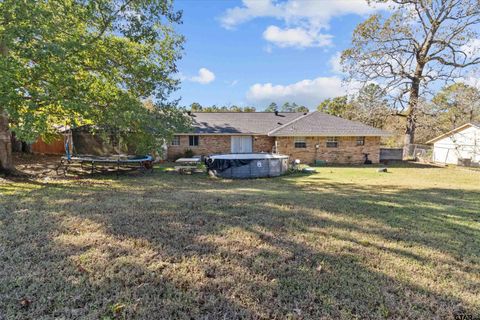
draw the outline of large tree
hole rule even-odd
[[[37,0],[3,0],[0,4],[0,169],[13,170],[9,143],[11,130],[21,139],[32,141],[39,136],[48,137],[55,133],[55,125],[68,125],[75,126],[86,124],[104,125],[115,128],[142,149],[152,148],[170,137],[176,129],[185,123],[185,118],[168,99],[169,94],[178,87],[178,81],[173,75],[177,70],[176,62],[181,56],[183,37],[175,33],[174,26],[181,21],[181,13],[174,10],[172,2],[168,0],[84,0],[59,1]],[[149,97],[154,99],[156,108],[144,108],[142,101]]]
[[[459,126],[469,122],[473,122],[480,121],[480,92],[477,88],[461,83],[457,83],[448,86],[439,91],[432,100],[432,104],[434,113],[433,116],[437,117],[441,122],[440,126],[443,131],[447,131],[452,130]]]
[[[461,76],[468,69],[480,63],[480,55],[478,55],[478,42],[480,18],[480,0],[374,0],[371,2],[388,2],[392,5],[387,13],[374,14],[356,28],[352,38],[352,46],[342,53],[342,62],[351,79],[365,83],[375,82],[381,85],[394,99],[399,115],[406,118],[404,145],[408,147],[415,142],[415,132],[417,121],[419,98],[426,97],[439,81],[450,82]]]
[[[368,84],[361,89],[357,94],[349,96],[343,96],[332,98],[328,98],[321,102],[317,108],[318,111],[351,120],[358,121],[377,128],[384,128],[392,112],[384,90],[379,86],[375,84]]]
[[[461,83],[455,83],[455,84],[444,87],[435,95],[431,101],[421,103],[419,110],[417,137],[420,142],[425,142],[441,134],[449,131],[469,122],[480,122],[480,92],[477,88]]]
[[[352,109],[352,105],[348,102],[348,96],[344,95],[346,96],[341,96],[332,98],[328,98],[324,100],[317,106],[317,110],[321,112],[348,119],[349,119],[350,110]]]
[[[391,108],[385,92],[380,86],[372,83],[367,85],[360,90],[358,94],[355,95],[350,103],[351,107],[349,111],[350,115],[349,118],[377,128],[385,128],[388,119],[392,114],[392,110]]]

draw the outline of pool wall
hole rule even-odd
[[[210,173],[216,176],[224,178],[242,179],[280,176],[288,171],[288,156],[267,154],[229,154],[227,155],[218,155],[207,157],[206,163]]]

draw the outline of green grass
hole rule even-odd
[[[271,179],[234,181],[213,179],[203,175],[182,176],[158,170],[154,174],[113,176],[79,179],[0,183],[0,319],[99,318],[134,318],[225,319],[239,318],[314,319],[329,318],[358,319],[407,318],[451,318],[459,314],[480,315],[480,172],[456,168],[420,167],[389,167],[389,173],[377,173],[374,167],[320,167],[315,175],[293,175]]]

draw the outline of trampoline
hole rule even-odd
[[[92,173],[101,168],[106,169],[112,168],[116,169],[117,176],[121,168],[140,169],[143,173],[148,171],[153,172],[153,157],[148,155],[135,156],[129,155],[98,156],[94,155],[78,155],[72,156],[71,153],[73,149],[73,140],[71,134],[65,134],[65,147],[66,155],[62,157],[60,163],[56,169],[57,175],[61,170],[65,176],[70,166],[77,164],[79,164],[83,170],[88,170]]]

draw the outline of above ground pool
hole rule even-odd
[[[247,154],[229,154],[213,155],[206,158],[205,160],[209,173],[219,177],[239,179],[244,178],[249,178],[272,177],[284,174],[288,168],[288,156],[262,153],[249,153]]]

